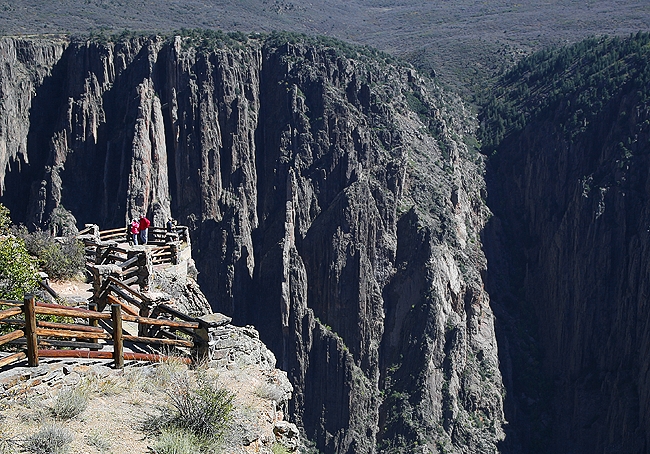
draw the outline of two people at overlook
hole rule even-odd
[[[145,216],[142,216],[138,222],[135,218],[131,220],[130,227],[130,232],[132,236],[132,241],[134,245],[142,244],[146,244],[148,240],[148,229],[151,223]]]

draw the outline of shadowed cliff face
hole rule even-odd
[[[580,453],[607,452],[644,453],[650,448],[648,433],[650,328],[648,314],[650,222],[648,200],[650,185],[648,174],[649,110],[633,84],[624,84],[578,133],[570,137],[556,119],[572,114],[565,105],[529,123],[526,128],[502,141],[489,172],[490,204],[496,215],[486,232],[489,268],[507,272],[503,276],[490,275],[487,285],[497,305],[501,351],[515,361],[504,375],[507,388],[514,390],[505,414],[519,422],[517,443],[510,446],[512,452],[557,452]]]
[[[503,435],[502,392],[492,314],[481,276],[486,267],[478,236],[489,215],[482,201],[481,159],[464,143],[473,131],[472,118],[459,103],[428,84],[412,70],[394,65],[383,55],[342,46],[272,39],[207,49],[180,39],[136,39],[117,44],[59,43],[52,60],[37,55],[22,65],[43,66],[43,77],[29,76],[34,89],[27,129],[15,129],[15,136],[27,142],[27,152],[10,154],[4,162],[22,160],[20,172],[12,166],[2,198],[18,219],[41,226],[55,222],[65,208],[80,222],[97,222],[104,228],[119,227],[129,218],[145,212],[158,226],[170,215],[190,226],[201,287],[216,310],[232,315],[237,323],[254,323],[295,386],[290,415],[322,451],[336,453],[411,452],[493,452]],[[1,44],[10,48],[23,42],[6,39]],[[35,48],[52,44],[28,41]],[[12,111],[0,111],[4,122]]]

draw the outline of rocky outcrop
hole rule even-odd
[[[28,173],[14,173],[2,201],[31,223],[42,224],[62,205],[81,222],[94,221],[106,228],[124,225],[125,220],[143,212],[159,223],[170,214],[190,227],[200,285],[215,309],[232,316],[236,324],[254,324],[295,387],[289,410],[292,418],[323,452],[350,453],[397,452],[494,452],[503,434],[502,394],[491,308],[481,280],[486,263],[480,249],[479,232],[489,215],[482,201],[481,159],[469,145],[474,125],[464,107],[409,69],[393,64],[388,56],[330,41],[275,34],[265,40],[252,39],[226,44],[198,38],[139,38],[117,43],[72,42],[55,67],[60,83],[55,90],[44,81],[37,99],[47,109],[47,128],[32,127],[28,143]]]

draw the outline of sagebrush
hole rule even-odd
[[[166,391],[170,405],[159,408],[161,414],[149,418],[145,423],[145,428],[150,431],[181,430],[191,434],[205,447],[219,441],[228,428],[233,407],[234,394],[224,388],[217,385],[215,381],[199,374],[195,383],[186,375],[177,375]]]
[[[88,394],[83,388],[76,387],[72,388],[66,388],[61,391],[56,398],[50,410],[53,416],[58,419],[70,419],[82,413],[88,407]]]
[[[72,442],[73,437],[70,431],[64,428],[53,425],[49,425],[44,427],[37,432],[25,438],[21,448],[26,452],[34,454],[65,454],[68,450],[68,445]]]

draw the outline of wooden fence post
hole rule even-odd
[[[113,341],[114,347],[113,356],[115,368],[122,369],[124,366],[123,338],[122,327],[121,306],[117,304],[112,304],[111,306],[113,330]]]
[[[98,305],[97,303],[93,301],[88,303],[88,309],[94,311],[98,311]],[[89,326],[98,327],[99,325],[99,320],[97,319],[89,318],[88,322]],[[98,343],[98,339],[90,339],[89,342],[94,343]]]
[[[139,313],[139,317],[150,317],[151,313],[150,305],[148,301],[142,301],[140,306]],[[142,323],[138,323],[138,336],[145,337],[149,336],[150,329],[148,325]]]
[[[35,367],[39,365],[38,348],[36,329],[35,304],[34,294],[26,294],[24,298],[25,330],[25,334],[27,346],[28,366]]]
[[[178,241],[173,241],[168,243],[171,253],[171,261],[172,265],[178,265],[180,260],[179,259],[179,254],[180,246]]]
[[[195,343],[195,351],[198,362],[206,362],[211,360],[210,355],[209,340],[210,342],[209,330],[208,325],[200,322],[200,328],[193,330],[196,336]]]

